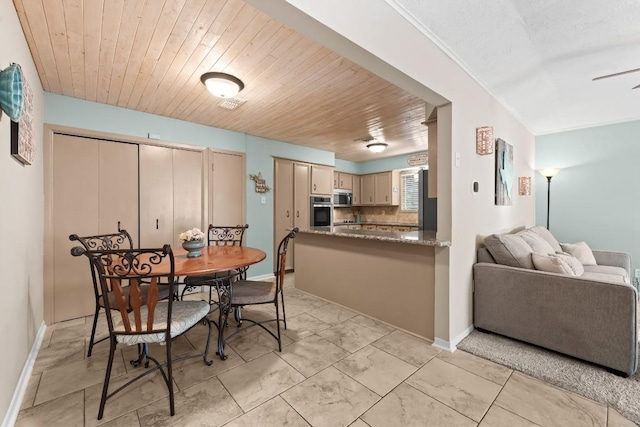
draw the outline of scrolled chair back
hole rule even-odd
[[[169,295],[173,295],[175,285],[174,280],[175,264],[173,252],[168,244],[162,248],[154,249],[106,249],[88,250],[83,247],[75,247],[70,251],[73,256],[87,256],[95,269],[101,289],[110,331],[117,330],[118,333],[131,334],[170,332],[172,297],[167,300],[168,307],[163,311],[163,319],[155,319],[155,309],[159,301],[158,294],[158,284],[161,278],[165,278],[169,286]],[[111,309],[119,311],[121,315],[121,322],[115,322],[111,315]],[[143,278],[149,286],[144,299],[140,287],[143,282]],[[127,300],[123,287],[123,282],[129,282],[129,297]],[[107,295],[110,289],[113,294],[115,307],[111,307],[111,303]]]
[[[215,226],[210,224],[208,230],[208,244],[211,246],[243,246],[243,239],[245,232],[249,227],[249,224],[232,226]]]
[[[87,236],[79,236],[76,234],[69,235],[69,240],[74,241],[78,241],[85,249],[90,251],[105,250],[132,249],[133,247],[133,242],[129,233],[124,229],[115,233]]]
[[[281,291],[284,284],[284,278],[286,270],[286,260],[289,241],[295,237],[299,229],[296,227],[283,238],[279,244],[277,254],[278,260],[275,274],[276,280],[277,292]]]

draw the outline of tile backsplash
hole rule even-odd
[[[361,215],[361,222],[381,222],[418,224],[418,212],[402,212],[398,206],[359,206],[361,207],[343,208],[334,208],[334,221],[355,220],[358,213]]]

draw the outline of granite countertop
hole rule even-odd
[[[436,239],[435,232],[423,230],[402,232],[398,231],[383,231],[361,230],[346,229],[343,227],[312,227],[305,229],[299,229],[300,233],[324,235],[353,238],[393,242],[425,246],[444,247],[450,247],[452,242]]]
[[[389,222],[371,221],[351,222],[347,222],[335,221],[333,226],[350,225],[379,225],[388,226],[411,227],[418,227],[418,223],[411,223]]]

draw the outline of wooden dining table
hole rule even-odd
[[[174,275],[178,277],[183,276],[209,278],[217,273],[244,269],[265,259],[267,254],[260,249],[243,246],[205,246],[201,251],[202,255],[194,258],[187,258],[187,251],[182,248],[174,248]],[[222,360],[227,359],[224,350],[225,343],[224,336],[225,320],[229,313],[229,305],[220,299],[229,298],[232,291],[233,281],[226,277],[220,277],[215,280],[199,283],[194,283],[195,286],[215,286],[219,296],[219,316],[218,322],[214,322],[218,329],[218,349],[217,354]]]

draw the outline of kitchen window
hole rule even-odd
[[[401,174],[401,211],[418,211],[419,203],[419,177],[417,171],[412,171]]]

